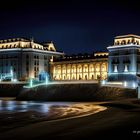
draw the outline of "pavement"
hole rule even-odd
[[[139,139],[140,135],[140,101],[136,99],[128,99],[124,100],[105,102],[99,102],[95,103],[102,106],[107,107],[107,109],[103,111],[93,114],[86,115],[81,117],[76,117],[68,119],[64,119],[56,121],[49,121],[51,122],[44,121],[31,124],[22,127],[16,128],[6,132],[0,133],[0,140],[13,139],[18,139],[22,140],[27,139],[63,139],[69,140],[78,139],[97,139],[101,138],[106,139],[112,139],[116,138],[121,139]],[[91,102],[90,104],[94,104],[94,102],[93,103]]]

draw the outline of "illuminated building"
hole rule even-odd
[[[115,37],[114,41],[114,45],[107,47],[108,51],[109,51],[108,64],[108,80],[111,81],[136,81],[140,75],[140,36],[138,36],[130,34],[131,35],[117,36]]]
[[[56,52],[56,50],[52,42],[48,43],[44,43],[43,45],[38,43],[36,43],[32,40],[25,39],[21,38],[13,38],[15,39],[0,40],[0,78],[3,79],[3,80],[8,78],[8,76],[13,75],[13,77],[19,80],[25,80],[29,78],[37,78],[39,74],[43,73],[44,72],[49,72],[49,63],[53,58],[53,56],[59,56],[64,54],[60,52]]]
[[[50,73],[52,77],[53,80],[89,80],[106,79],[107,77],[108,53],[104,52],[100,52],[98,53],[94,53],[94,55],[88,55],[90,54],[82,55],[82,54],[80,55],[66,56],[60,59],[55,60],[52,62],[51,63],[51,69]]]
[[[52,80],[98,80],[98,79],[102,80],[106,79],[109,81],[124,81],[124,85],[129,85],[128,81],[134,81],[133,84],[130,82],[133,86],[134,82],[138,80],[140,75],[140,36],[130,34],[130,35],[117,36],[114,38],[114,42],[112,46],[107,47],[109,52],[97,52],[93,54],[83,54],[67,56],[60,52],[57,52],[52,42],[48,43],[40,44],[28,39],[19,38],[4,40],[0,40],[0,80],[12,75],[14,80],[15,77],[19,80],[25,80],[29,78],[39,78],[39,75],[48,72]]]

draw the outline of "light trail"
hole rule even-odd
[[[46,83],[45,81],[45,83],[33,84],[33,82],[31,87],[29,82],[29,85],[25,86],[22,87],[26,88],[34,88],[40,86],[47,85],[45,86],[56,84],[54,85],[68,84],[85,84],[83,83],[90,84],[94,84],[99,82],[97,81],[56,81],[54,82],[55,81]]]

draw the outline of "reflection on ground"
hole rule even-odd
[[[75,117],[83,116],[96,113],[102,111],[106,109],[106,107],[99,106],[92,103],[84,103],[64,102],[40,102],[26,101],[22,101],[8,100],[0,99],[0,132],[1,132],[18,127],[28,125],[28,124],[43,121],[48,121],[60,119],[64,119],[68,118]]]

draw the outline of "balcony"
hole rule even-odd
[[[130,64],[130,60],[126,60],[122,62],[124,63],[122,64]]]
[[[112,64],[119,64],[119,61],[112,61]]]

